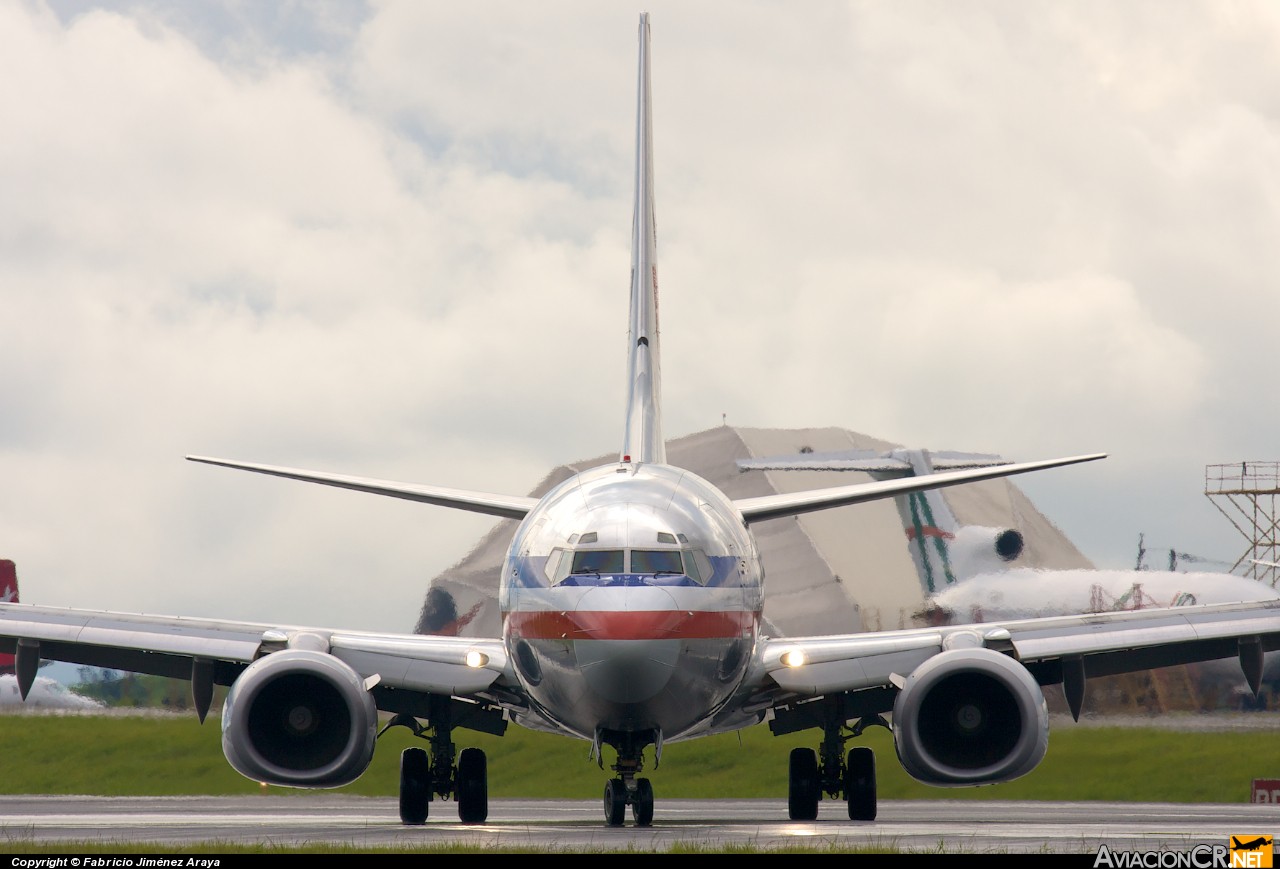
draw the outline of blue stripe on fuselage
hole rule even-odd
[[[706,583],[699,583],[684,575],[620,574],[605,574],[598,577],[593,574],[576,574],[562,581],[561,585],[584,586],[592,585],[661,586],[682,586],[716,588],[729,588],[742,586],[742,575],[739,570],[739,559],[734,556],[707,556],[714,570],[711,577]],[[512,579],[512,586],[523,588],[546,588],[551,586],[545,570],[547,556],[526,556],[518,559],[516,572]]]
[[[641,586],[659,586],[668,587],[675,586],[698,587],[700,585],[686,575],[680,574],[572,574],[564,579],[559,585],[566,586],[634,587]]]

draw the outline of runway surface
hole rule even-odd
[[[284,850],[310,843],[328,843],[372,850],[481,845],[491,852],[530,847],[551,853],[595,851],[666,852],[677,846],[695,845],[710,851],[743,848],[765,851],[800,843],[819,849],[869,847],[910,852],[957,853],[1055,853],[1095,855],[1103,844],[1111,851],[1193,851],[1198,845],[1229,847],[1230,837],[1251,838],[1280,832],[1280,804],[1147,804],[983,801],[882,801],[875,822],[848,822],[843,802],[823,802],[817,822],[788,822],[784,800],[660,800],[652,827],[606,827],[599,801],[492,800],[487,824],[462,825],[454,803],[433,802],[427,824],[413,828],[400,824],[394,799],[303,793],[296,796],[126,798],[30,796],[0,796],[0,852],[19,843],[53,848],[69,842],[201,845],[207,854],[233,843],[269,845]]]

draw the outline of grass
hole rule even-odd
[[[873,727],[858,741],[877,751],[880,798],[884,800],[941,799],[1066,800],[1247,803],[1253,778],[1280,778],[1280,757],[1274,749],[1274,729],[1203,732],[1156,727],[1078,725],[1054,722],[1047,756],[1038,769],[1014,782],[977,788],[937,789],[910,780],[897,762],[890,733]],[[264,788],[234,772],[222,756],[218,718],[200,726],[193,714],[148,716],[0,715],[0,744],[5,745],[0,794],[84,794],[101,796],[295,794],[306,792],[284,788]],[[662,799],[766,798],[785,806],[787,755],[793,746],[817,747],[817,731],[776,738],[762,726],[735,733],[668,745],[656,769],[649,751],[646,771]],[[489,756],[490,795],[495,798],[595,799],[611,772],[588,760],[587,743],[513,727],[501,738],[457,731],[458,747],[481,746]],[[36,842],[10,830],[0,848],[8,854],[220,855],[329,854],[333,855],[531,853],[576,854],[656,853],[639,845],[549,848],[439,841],[380,847],[346,844],[248,844],[213,841],[173,844],[86,841]],[[769,846],[738,842],[721,845],[695,841],[674,843],[660,853],[823,854],[947,853],[942,846],[922,851],[900,848],[893,842],[855,842],[838,839]],[[400,749],[423,744],[404,728],[393,728],[380,741],[371,768],[355,783],[337,792],[395,799]]]
[[[872,727],[858,742],[876,750],[881,800],[939,799],[1080,800],[1135,802],[1248,802],[1253,778],[1280,778],[1280,758],[1272,731],[1189,732],[1153,727],[1075,725],[1069,722],[1052,727],[1047,757],[1035,771],[1013,782],[976,788],[939,789],[914,782],[900,769],[888,730]],[[200,725],[194,715],[126,716],[0,715],[0,742],[5,748],[0,794],[81,794],[105,796],[295,794],[294,788],[264,788],[233,771],[222,756],[218,718]],[[667,745],[656,769],[649,749],[645,769],[661,799],[764,798],[786,801],[788,752],[794,746],[817,747],[818,731],[775,737],[763,725],[745,731]],[[489,791],[493,798],[595,799],[610,773],[608,751],[604,770],[588,758],[588,743],[511,727],[503,738],[457,730],[458,747],[478,746],[488,753]],[[397,792],[400,749],[426,743],[399,726],[381,738],[372,765],[359,780],[337,792],[393,798]]]

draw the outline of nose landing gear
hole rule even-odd
[[[598,734],[594,751],[599,752],[600,742],[607,742],[618,751],[617,761],[612,768],[618,775],[606,782],[603,797],[603,805],[606,824],[614,827],[623,825],[627,806],[631,806],[633,819],[636,826],[646,827],[651,825],[654,812],[654,794],[650,779],[636,776],[643,769],[643,750],[651,741],[656,745],[655,762],[661,746],[660,735],[628,733],[602,733]]]
[[[651,825],[654,811],[654,793],[648,778],[632,778],[630,782],[621,777],[606,781],[603,800],[606,823],[610,826],[620,826],[624,823],[626,806],[631,805],[633,819],[636,825],[642,827]]]

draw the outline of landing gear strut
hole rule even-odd
[[[849,820],[871,821],[875,819],[877,810],[875,756],[870,748],[857,746],[844,755],[844,744],[848,739],[860,736],[866,727],[876,725],[889,726],[879,714],[860,720],[847,735],[843,720],[837,715],[825,715],[822,723],[824,738],[819,752],[805,748],[794,748],[790,754],[788,808],[790,820],[812,821],[817,819],[819,802],[825,794],[833,798],[843,798],[847,803]]]
[[[443,799],[456,798],[460,820],[467,824],[480,824],[486,820],[488,808],[487,759],[482,749],[464,748],[454,761],[456,749],[451,737],[455,724],[450,697],[430,697],[429,726],[423,727],[413,715],[397,714],[380,730],[379,737],[393,726],[407,726],[419,737],[429,741],[429,749],[412,747],[402,750],[400,766],[399,808],[401,821],[407,825],[420,825],[426,822],[431,801],[437,796]]]
[[[610,826],[620,826],[624,823],[626,807],[631,805],[633,821],[637,826],[646,827],[652,824],[654,809],[654,794],[650,779],[636,776],[643,769],[643,750],[651,742],[657,742],[653,735],[628,732],[603,732],[597,736],[597,742],[607,742],[617,750],[617,760],[612,768],[618,775],[606,782],[603,797],[603,806],[606,824]]]

